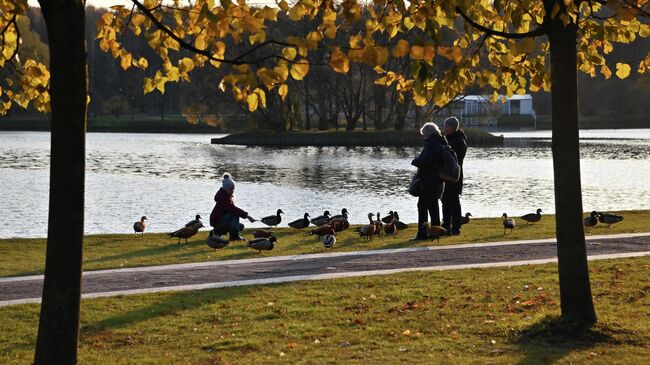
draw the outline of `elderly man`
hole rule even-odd
[[[416,236],[411,240],[420,240],[427,239],[427,233],[423,226],[424,223],[431,219],[431,225],[440,225],[440,219],[438,202],[444,190],[444,183],[439,176],[439,170],[443,163],[441,150],[443,145],[448,144],[436,124],[430,122],[423,125],[420,131],[424,141],[424,147],[420,154],[410,163],[418,168],[418,173],[422,180],[422,189],[417,203],[418,211],[418,231]]]
[[[460,173],[460,179],[454,183],[446,182],[442,200],[443,222],[442,226],[447,229],[451,235],[459,235],[460,233],[462,212],[459,197],[462,193],[463,177],[463,161],[467,152],[466,135],[460,128],[460,124],[457,118],[452,116],[446,119],[443,124],[443,133],[451,147],[457,155],[458,162],[461,168]]]

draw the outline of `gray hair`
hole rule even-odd
[[[460,125],[460,123],[458,119],[456,117],[452,116],[448,118],[443,122],[443,126],[448,127],[454,128],[454,130],[458,130]]]
[[[432,122],[428,122],[423,125],[420,130],[420,134],[428,138],[429,137],[434,134],[440,136],[441,134],[439,127],[434,123]]]

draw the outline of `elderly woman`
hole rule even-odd
[[[237,241],[235,240],[245,241],[246,239],[240,236],[239,232],[243,230],[244,225],[238,222],[240,218],[248,219],[251,222],[255,222],[255,219],[249,216],[247,212],[234,205],[234,197],[235,183],[230,174],[224,172],[222,186],[216,194],[214,198],[216,203],[210,216],[210,224],[213,228],[213,234],[222,235],[228,232],[230,236],[228,241]]]
[[[418,173],[422,180],[422,187],[417,204],[418,210],[418,233],[412,240],[418,240],[427,239],[427,232],[422,227],[424,223],[431,219],[431,225],[440,226],[440,215],[438,202],[444,190],[444,183],[439,176],[439,170],[443,163],[441,150],[442,146],[448,144],[436,124],[430,122],[423,125],[420,131],[424,141],[424,147],[420,154],[410,163],[418,168]]]

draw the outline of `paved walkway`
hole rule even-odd
[[[546,263],[556,261],[556,239],[539,240],[502,242],[355,252],[333,252],[321,254],[271,257],[254,259],[234,260],[84,272],[83,278],[83,297],[87,298],[142,293],[189,290],[287,282],[302,280],[316,280],[347,277],[386,274],[408,271],[439,270],[484,267],[509,266]],[[650,233],[587,237],[587,253],[591,260],[627,257],[650,256]],[[43,275],[0,278],[0,306],[38,302],[41,298]]]

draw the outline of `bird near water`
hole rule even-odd
[[[382,218],[381,221],[386,224],[390,224],[394,217],[394,213],[393,211],[389,211],[388,215]]]
[[[507,234],[506,233],[506,229],[510,229],[511,233],[514,228],[515,228],[516,224],[514,220],[514,219],[508,217],[506,213],[503,213],[502,218],[502,223],[504,228],[504,232],[503,235]]]
[[[464,215],[466,216],[461,217],[461,225],[464,225],[470,222],[470,217],[473,215],[469,212],[468,212]]]
[[[334,235],[335,233],[334,229],[328,225],[327,226],[323,225],[323,226],[317,228],[309,232],[310,235],[316,235],[318,240],[319,240],[324,236],[329,234],[330,235]]]
[[[599,212],[594,211],[593,210],[589,216],[583,219],[583,223],[584,227],[593,227],[597,225],[598,223]]]
[[[330,221],[336,219],[340,219],[342,218],[347,220],[348,218],[348,214],[349,214],[346,208],[343,208],[341,212],[341,214],[332,216],[330,217],[329,218]]]
[[[187,239],[197,234],[199,229],[203,227],[203,223],[199,222],[194,225],[190,227],[184,227],[174,232],[168,234],[169,237],[174,237],[178,238],[178,244],[180,244],[181,239],[185,239],[185,243],[187,244]]]
[[[281,222],[281,216],[284,212],[280,209],[278,209],[276,213],[276,215],[272,215],[261,218],[260,221],[266,225],[270,227],[277,227]]]
[[[323,244],[326,249],[332,248],[335,245],[336,241],[336,237],[333,235],[328,234],[323,237]]]
[[[272,234],[271,232],[260,229],[253,231],[253,237],[256,238],[267,238],[272,236]]]
[[[443,227],[439,226],[432,226],[429,222],[425,222],[422,226],[426,231],[428,236],[431,240],[437,239],[437,240],[439,244],[440,237],[443,236],[447,235],[448,231],[448,230]]]
[[[269,251],[273,249],[275,243],[278,243],[276,236],[272,236],[268,238],[256,238],[248,241],[247,246],[252,249],[258,250],[258,253],[261,253],[261,251]]]
[[[598,212],[599,216],[598,218],[599,222],[606,224],[608,224],[609,228],[612,228],[613,224],[615,224],[621,222],[624,218],[623,216],[610,213],[606,213]]]
[[[229,243],[226,239],[219,235],[216,235],[212,232],[211,231],[206,243],[209,247],[215,249],[221,249],[226,247],[230,244]]]
[[[307,228],[310,224],[310,220],[307,218],[310,217],[308,213],[304,213],[304,218],[300,219],[298,219],[287,224],[289,225],[287,226],[297,229],[302,229]]]
[[[146,227],[145,220],[148,220],[146,216],[142,216],[141,219],[133,224],[133,229],[136,235],[139,233],[144,234],[144,231]]]
[[[528,223],[533,223],[537,222],[541,220],[542,214],[541,216],[542,209],[537,209],[536,213],[531,213],[521,216],[520,218],[524,220]]]
[[[312,223],[317,226],[322,226],[328,223],[330,219],[331,213],[327,210],[325,210],[323,214],[312,219],[311,218],[311,223]]]
[[[198,214],[194,217],[196,218],[192,220],[187,223],[186,223],[185,227],[191,227],[195,224],[201,222],[201,218],[203,218]]]

